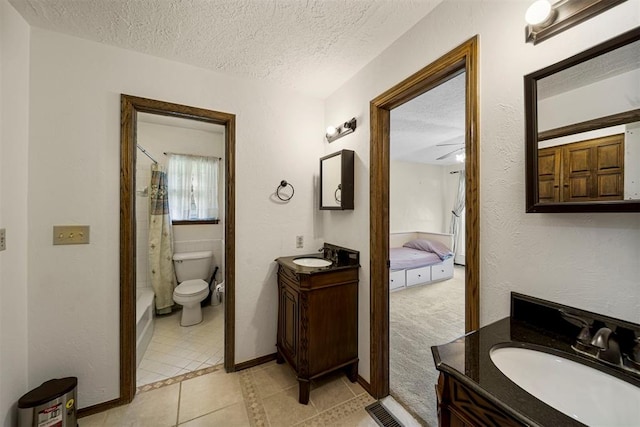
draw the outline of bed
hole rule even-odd
[[[390,247],[389,253],[390,261],[389,284],[390,291],[396,291],[412,286],[426,284],[449,279],[453,277],[453,254],[450,249],[453,243],[453,235],[442,233],[420,232],[404,232],[400,233],[390,233]]]

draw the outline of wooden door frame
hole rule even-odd
[[[135,192],[135,170],[137,127],[137,113],[141,112],[201,121],[224,126],[225,130],[225,273],[224,316],[224,367],[227,372],[235,371],[235,115],[231,114],[121,94],[121,161],[120,184],[120,396],[113,405],[130,403],[135,394],[136,387],[135,375],[136,371],[136,239]]]
[[[465,169],[466,173],[465,238],[466,257],[465,292],[465,330],[470,331],[479,328],[479,199],[478,66],[478,37],[477,35],[372,100],[370,106],[370,247],[371,254],[370,269],[371,280],[370,315],[371,365],[371,392],[376,399],[389,395],[389,272],[387,267],[389,258],[389,185],[390,153],[390,111],[457,75],[462,71],[466,71],[466,130],[465,134],[466,148]]]

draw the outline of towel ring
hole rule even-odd
[[[295,190],[293,186],[285,180],[282,180],[279,185],[276,189],[276,195],[280,200],[285,201],[289,201],[293,196],[295,192]],[[292,193],[287,197],[286,195],[281,197],[280,190],[287,187],[291,187]]]
[[[336,202],[341,203],[341,184],[338,184],[338,186],[334,193],[334,197]]]

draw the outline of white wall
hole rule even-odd
[[[611,115],[638,109],[640,105],[640,69],[638,69],[571,90],[538,101],[538,131],[540,132]]]
[[[0,0],[0,228],[6,228],[7,249],[0,254],[0,425],[7,427],[17,425],[16,402],[28,390],[27,347],[27,244],[29,237],[27,222],[27,155],[28,151],[29,37],[29,26],[6,0]]]
[[[517,291],[636,322],[640,321],[640,292],[637,281],[640,275],[640,217],[638,213],[614,214],[525,214],[523,76],[590,47],[640,24],[640,0],[630,0],[579,25],[535,46],[524,42],[524,14],[531,1],[448,1],[443,3],[327,99],[325,107],[325,126],[354,116],[358,117],[358,130],[325,148],[327,152],[346,148],[356,151],[355,211],[349,212],[324,212],[323,225],[327,240],[361,251],[361,266],[359,304],[359,338],[360,374],[366,379],[370,379],[369,294],[369,101],[473,36],[479,33],[480,147],[480,320],[483,325],[508,315],[510,292]]]
[[[441,166],[406,162],[390,161],[390,232],[417,231],[424,231],[442,233],[449,231],[444,227],[450,219],[444,214],[452,209],[450,205],[448,211],[445,207],[445,194],[444,187],[445,167]]]
[[[450,233],[451,211],[454,205],[458,189],[459,175],[449,173],[460,170],[462,166],[458,164],[444,166],[396,161],[390,161],[390,207],[389,212],[390,232],[417,231],[425,231],[441,233]],[[461,219],[455,262],[461,264],[465,264],[465,229],[464,225],[465,215],[463,211]]]
[[[322,102],[270,85],[235,78],[177,63],[34,28],[31,37],[31,94],[30,98],[29,207],[28,223],[31,236],[29,250],[29,385],[33,386],[53,376],[74,375],[79,376],[79,406],[85,407],[112,399],[118,396],[119,250],[119,222],[120,94],[124,93],[236,114],[236,363],[275,353],[277,294],[274,258],[306,252],[316,248],[313,212],[317,206],[314,184],[323,145],[324,126]],[[52,225],[72,223],[91,225],[91,245],[51,246]],[[290,181],[296,188],[295,197],[287,204],[274,203],[273,193],[282,178]],[[295,249],[295,235],[307,236],[305,249]]]

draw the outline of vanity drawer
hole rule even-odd
[[[406,270],[406,285],[409,286],[425,283],[431,281],[431,266],[426,266],[428,267],[423,267],[414,269]]]
[[[431,280],[438,280],[451,278],[453,275],[453,258],[449,258],[443,262],[443,263],[431,266]]]
[[[399,289],[405,287],[405,270],[398,270],[394,271],[389,271],[389,289],[392,290]]]

